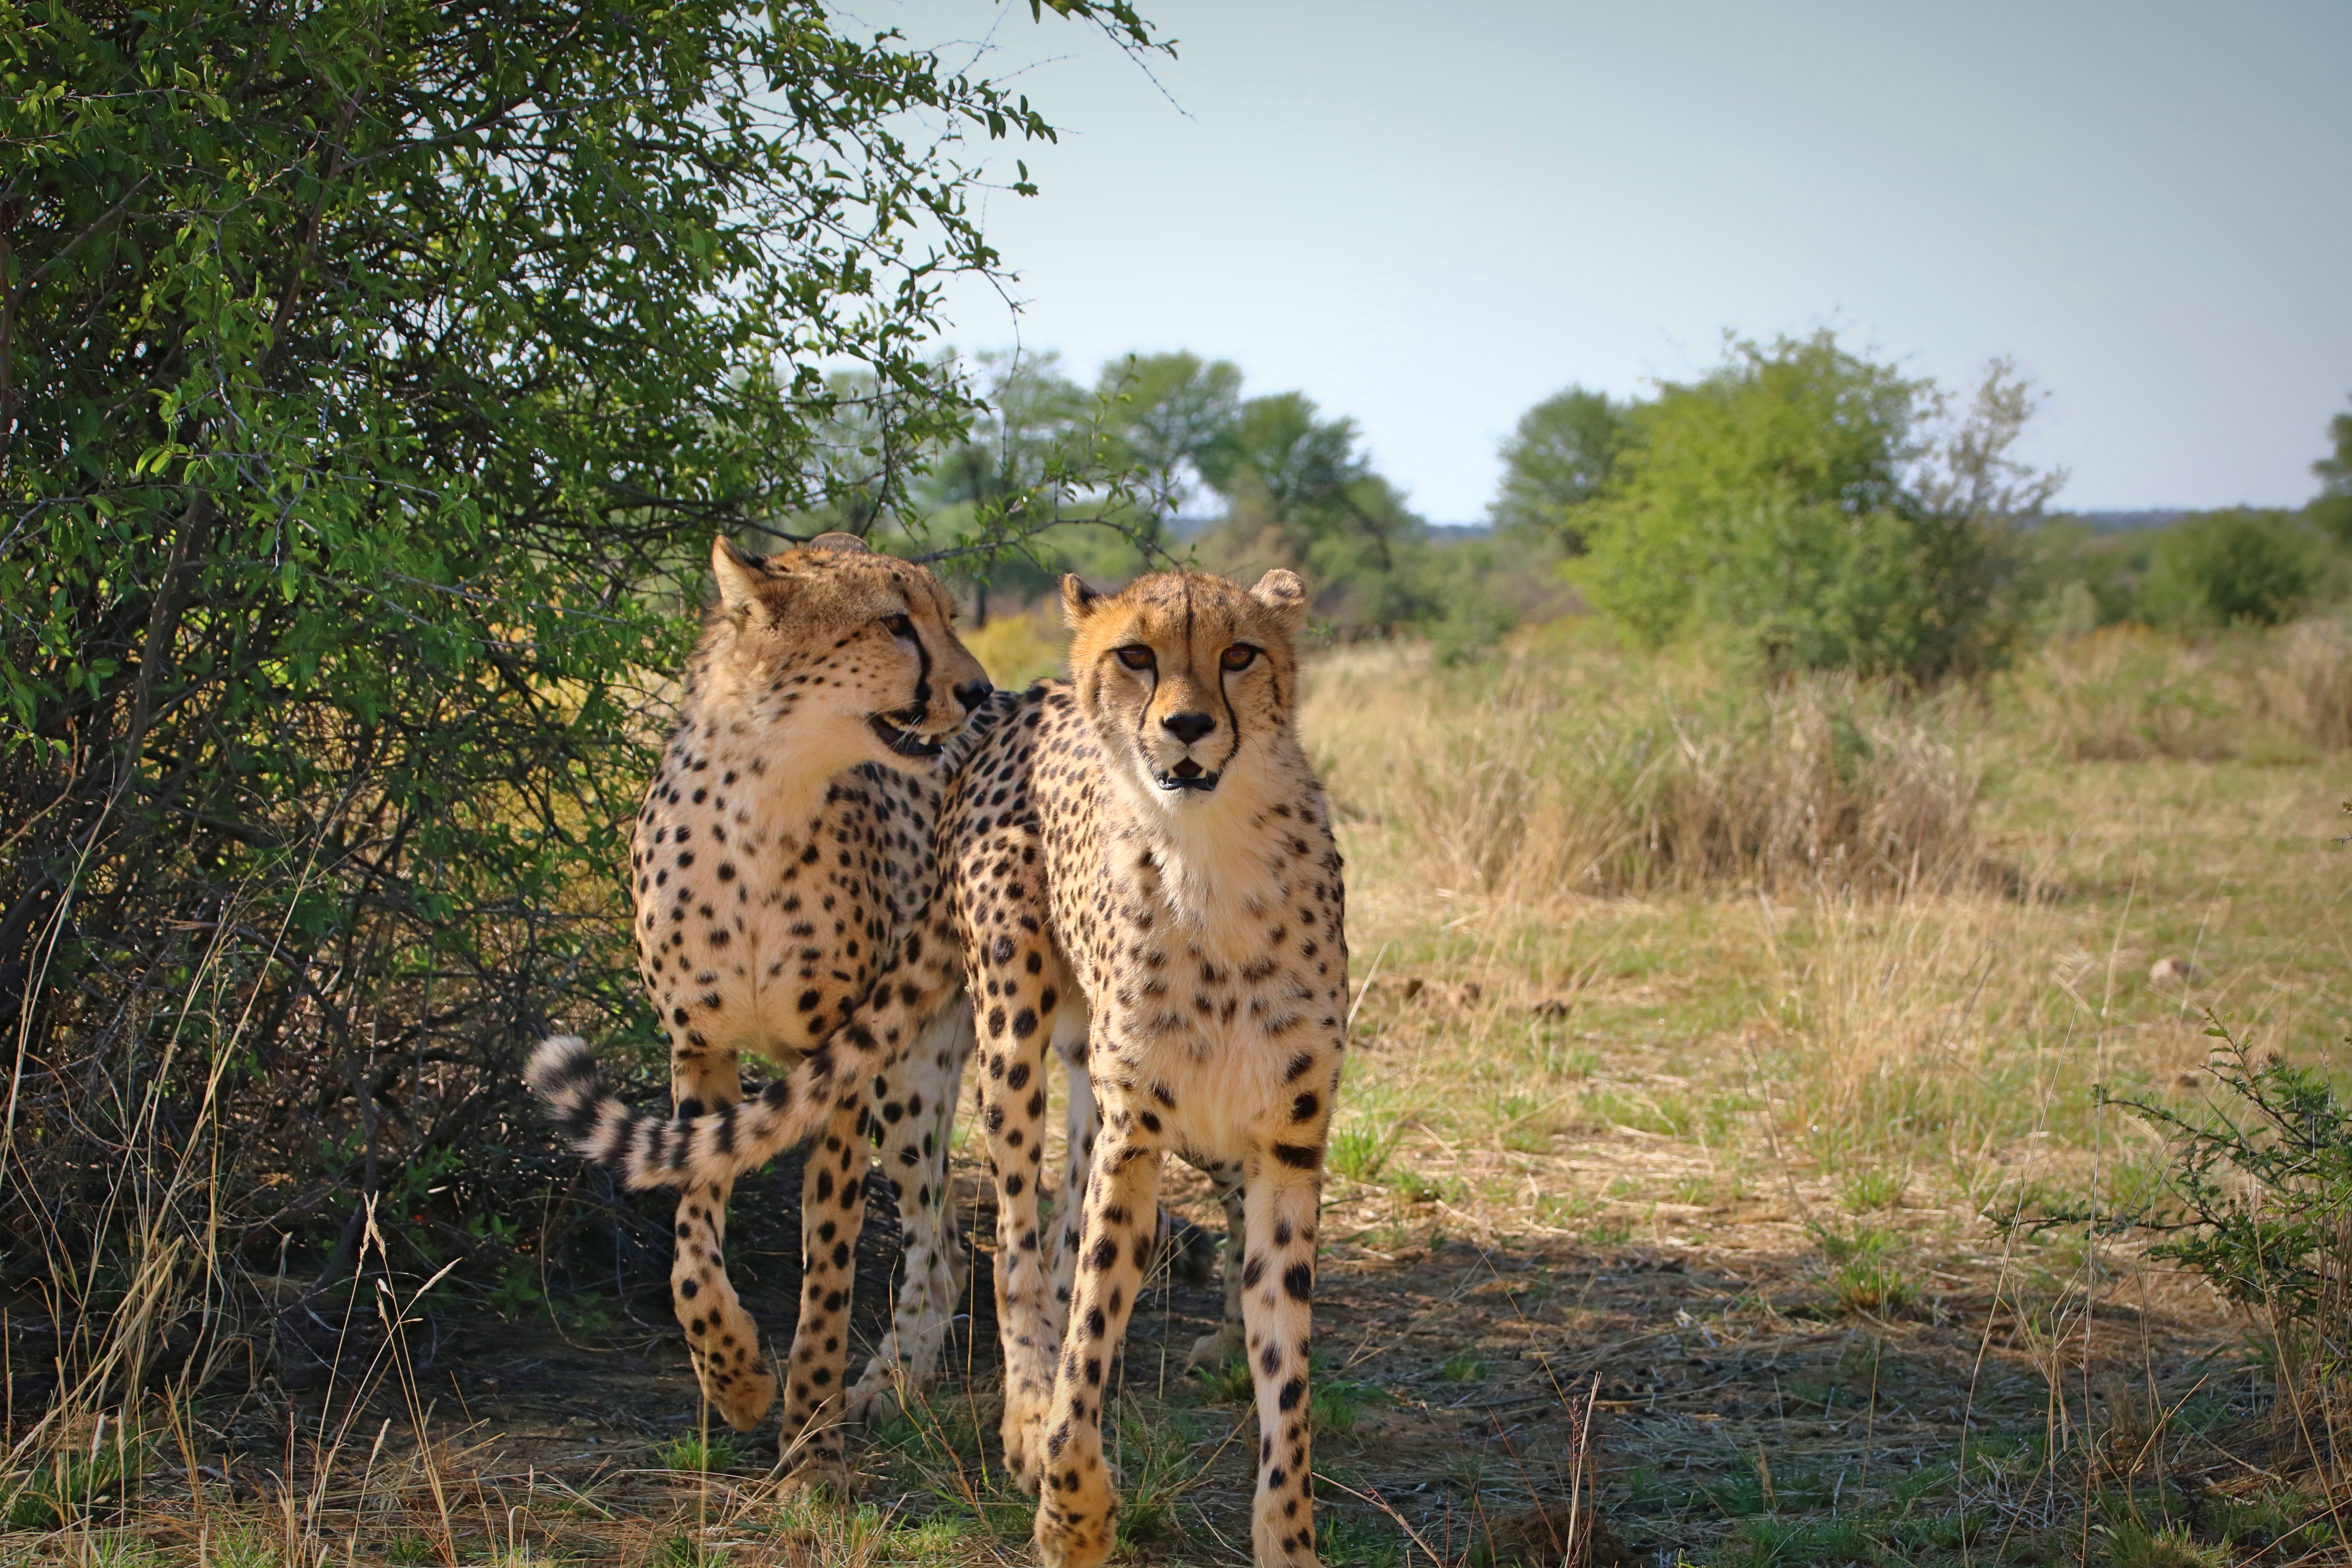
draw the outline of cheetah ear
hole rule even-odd
[[[722,612],[730,616],[741,616],[755,602],[755,585],[768,580],[759,557],[747,556],[722,533],[714,539],[711,563]]]
[[[818,534],[810,540],[805,547],[812,550],[828,550],[859,553],[871,553],[870,547],[865,540],[856,535],[835,531]]]
[[[1076,574],[1066,574],[1060,581],[1066,623],[1075,629],[1094,613],[1105,596],[1089,586]]]
[[[1249,591],[1250,595],[1274,616],[1276,623],[1286,633],[1294,632],[1303,624],[1307,607],[1307,598],[1301,580],[1293,571],[1276,567],[1265,573]]]

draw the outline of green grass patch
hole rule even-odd
[[[724,1434],[695,1435],[685,1436],[656,1447],[654,1457],[662,1468],[676,1472],[721,1472],[734,1468],[741,1457],[733,1439]]]
[[[1349,1179],[1369,1184],[1378,1181],[1402,1137],[1402,1124],[1360,1121],[1333,1131],[1327,1153],[1327,1163],[1332,1171]]]

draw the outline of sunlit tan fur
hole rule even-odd
[[[1250,590],[1200,574],[1154,574],[1108,597],[1066,578],[1073,680],[993,698],[973,722],[982,734],[949,790],[940,828],[945,876],[978,1016],[983,1126],[999,1190],[996,1290],[1004,1350],[1006,1463],[1017,1482],[1042,1491],[1034,1534],[1049,1568],[1091,1568],[1112,1550],[1117,1503],[1099,1434],[1107,1380],[1152,1253],[1160,1161],[1168,1152],[1239,1178],[1241,1317],[1257,1394],[1260,1442],[1252,1542],[1260,1564],[1314,1563],[1307,1384],[1318,1210],[1326,1136],[1343,1053],[1346,967],[1341,870],[1325,801],[1293,728],[1298,681],[1291,641],[1307,603],[1297,576],[1276,570]],[[1044,1052],[1083,1005],[1087,1085],[1100,1111],[1074,1247],[1040,1245],[1037,1189],[1044,1175]],[[1055,1291],[1054,1251],[1065,1253],[1066,1314]]]
[[[702,1388],[730,1426],[748,1430],[772,1407],[776,1384],[720,1258],[728,1195],[739,1173],[813,1138],[803,1187],[803,1292],[789,1368],[782,1443],[788,1459],[835,1473],[855,1242],[863,1218],[870,1126],[879,1126],[908,1225],[909,1291],[950,1293],[954,1239],[943,1230],[945,1134],[970,1032],[950,1011],[963,978],[938,887],[935,832],[943,780],[959,761],[966,717],[990,692],[987,678],[950,630],[950,603],[930,573],[837,534],[765,560],[714,545],[718,599],[691,664],[683,713],[637,819],[630,863],[641,973],[671,1044],[675,1118],[639,1115],[601,1090],[590,1051],[576,1037],[551,1038],[536,1051],[525,1076],[581,1152],[615,1167],[631,1187],[680,1186],[673,1299]],[[747,1052],[793,1069],[745,1102],[736,1064]]]

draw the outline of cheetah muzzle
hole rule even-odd
[[[923,709],[919,706],[895,711],[889,714],[876,713],[868,716],[868,725],[886,748],[897,755],[911,758],[936,758],[942,754],[945,745],[942,738],[927,736],[913,727],[922,720]]]

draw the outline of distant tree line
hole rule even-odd
[[[1624,401],[1574,385],[1529,409],[1503,449],[1504,472],[1489,515],[1500,531],[1546,537],[1567,555],[1566,573],[1592,605],[1644,644],[1705,639],[1724,643],[1765,671],[1831,667],[1926,684],[1999,668],[2022,639],[2128,619],[2183,628],[2282,621],[2336,594],[2352,534],[2352,415],[2337,414],[2330,427],[2334,454],[2314,465],[2323,489],[2302,511],[2237,510],[2189,517],[2162,531],[2107,538],[2044,513],[2067,476],[2030,467],[2015,454],[2039,398],[2007,360],[1995,360],[1964,398],[1846,347],[1827,331],[1804,338],[1728,342],[1723,364],[1695,381],[1661,383],[1653,397]]]
[[[965,433],[926,452],[910,484],[913,521],[838,504],[784,522],[792,533],[841,526],[919,554],[939,539],[981,536],[1018,545],[942,561],[942,569],[969,588],[976,620],[1046,597],[1061,571],[1078,570],[1113,582],[1176,558],[1239,575],[1284,565],[1303,574],[1314,594],[1314,615],[1325,636],[1347,638],[1409,631],[1431,635],[1449,655],[1489,645],[1529,609],[1567,599],[1547,568],[1554,549],[1538,536],[1515,541],[1506,552],[1440,546],[1402,493],[1369,459],[1353,419],[1328,416],[1299,390],[1248,395],[1238,366],[1184,352],[1130,355],[1104,364],[1088,386],[1067,374],[1056,354],[978,353],[968,367],[984,405]],[[1530,584],[1524,571],[1529,554],[1546,560]],[[859,405],[855,387],[843,387],[844,402]]]
[[[1822,332],[1765,341],[1729,338],[1716,369],[1625,400],[1574,384],[1528,410],[1506,443],[1486,537],[1444,542],[1365,454],[1358,427],[1295,390],[1249,395],[1236,365],[1187,353],[1138,354],[1108,363],[1084,385],[1053,354],[981,353],[964,366],[982,406],[962,432],[908,455],[907,511],[840,504],[783,523],[794,534],[842,526],[917,552],[946,538],[1016,542],[942,565],[967,586],[978,618],[1040,600],[1067,568],[1115,580],[1176,556],[1236,574],[1286,565],[1307,576],[1326,636],[1426,635],[1443,659],[1477,657],[1521,620],[1585,603],[1643,645],[1707,641],[1768,678],[1803,668],[1842,668],[1919,687],[1999,669],[2026,643],[2128,619],[2180,629],[2279,622],[2339,595],[2352,543],[2352,413],[2336,416],[2319,496],[2301,510],[2237,510],[2186,516],[2167,529],[2104,535],[2049,509],[2068,476],[2023,462],[2019,446],[2042,400],[2009,360],[1996,359],[1960,394]],[[841,406],[866,409],[869,393],[844,383]]]

